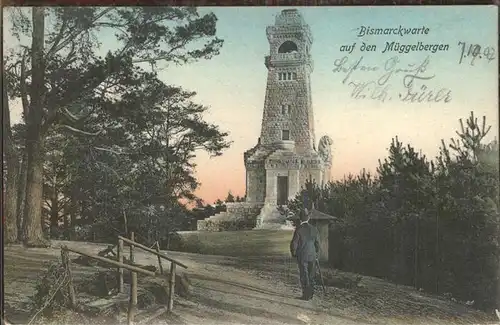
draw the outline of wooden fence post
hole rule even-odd
[[[130,298],[129,302],[128,319],[128,325],[132,325],[133,324],[137,303],[137,273],[132,271],[131,276],[131,283]],[[134,245],[130,245],[130,264],[133,264],[135,260],[134,257]],[[134,232],[131,232],[131,240],[134,241]]]
[[[163,268],[161,258],[158,254],[157,259],[158,257],[159,268],[160,274],[164,275],[163,274]],[[160,252],[160,248],[159,243],[160,242],[156,241],[156,250],[159,254]]]
[[[176,267],[176,263],[172,262],[171,263],[169,279],[169,283],[170,285],[169,290],[169,294],[168,311],[171,312],[173,308],[173,304],[175,289],[175,285],[176,273],[175,275]]]
[[[122,239],[118,239],[117,253],[118,261],[119,263],[123,263],[123,258],[124,248],[123,241]],[[118,288],[120,293],[123,293],[124,291],[124,269],[120,267],[118,268],[119,278],[119,282],[118,284],[119,288]]]
[[[61,248],[61,255],[63,266],[68,275],[69,279],[68,284],[68,291],[70,302],[71,308],[75,308],[76,306],[76,296],[73,281],[71,269],[71,262],[69,258],[69,254],[68,251]]]

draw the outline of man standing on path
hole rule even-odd
[[[297,259],[302,289],[302,295],[299,299],[306,300],[310,300],[314,294],[314,279],[316,272],[315,268],[316,260],[319,255],[319,234],[317,228],[309,224],[309,214],[306,208],[300,214],[300,219],[301,223],[297,225],[290,246],[291,255]]]

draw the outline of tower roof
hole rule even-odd
[[[306,25],[305,21],[300,13],[297,9],[284,9],[286,10],[282,10],[280,14],[276,16],[275,25],[276,26],[283,26],[288,25],[288,26],[292,25],[299,26]]]

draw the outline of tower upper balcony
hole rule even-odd
[[[279,53],[272,56],[269,55],[265,57],[265,64],[268,68],[272,67],[289,66],[300,65],[305,63],[309,63],[309,65],[312,65],[312,60],[309,55],[302,53],[292,52],[294,53]]]
[[[283,41],[288,40],[293,40],[296,44],[301,43],[302,45],[295,49],[299,52],[308,52],[308,50],[312,44],[313,40],[310,28],[306,23],[303,17],[297,9],[287,9],[282,11],[275,17],[275,24],[267,27],[266,30],[267,37],[270,44],[278,46],[282,45]],[[290,51],[278,51],[281,53],[286,53]]]
[[[276,16],[275,22],[275,26],[291,26],[289,25],[301,26],[306,25],[305,21],[300,13],[297,9],[284,9],[286,10],[282,10],[280,14]]]

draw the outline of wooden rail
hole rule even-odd
[[[169,281],[169,299],[166,310],[171,313],[173,307],[173,303],[175,291],[176,267],[178,265],[184,268],[188,268],[184,264],[161,253],[158,242],[155,243],[156,249],[153,249],[138,243],[134,239],[134,234],[132,231],[130,239],[118,235],[117,256],[117,261],[100,256],[90,254],[78,249],[61,246],[61,252],[62,262],[67,271],[70,278],[68,285],[71,307],[76,308],[76,301],[75,292],[71,275],[71,264],[68,252],[71,252],[91,258],[113,266],[118,268],[118,289],[120,293],[124,293],[124,269],[130,270],[131,274],[130,296],[127,320],[128,325],[133,324],[135,315],[137,310],[137,297],[138,293],[137,272],[149,276],[163,276],[163,267],[161,259],[167,260],[171,263],[170,268]],[[159,272],[154,272],[132,265],[124,263],[124,242],[130,246],[130,256],[129,254],[130,263],[133,264],[135,260],[134,247],[137,247],[143,250],[151,253],[157,256],[159,265]]]
[[[74,309],[76,306],[76,301],[74,288],[71,276],[70,264],[69,257],[67,252],[69,251],[116,266],[121,267],[121,274],[123,274],[123,268],[127,269],[131,271],[131,285],[130,296],[127,321],[128,319],[128,325],[132,325],[133,323],[137,307],[137,273],[139,273],[151,276],[156,276],[156,273],[131,265],[129,265],[102,257],[93,255],[73,248],[68,248],[66,245],[61,247],[62,260],[63,264],[67,270],[70,277],[70,280],[68,284],[68,288],[70,296],[70,303]],[[133,246],[130,246],[130,261],[133,262],[134,258]],[[120,288],[123,292],[123,282],[119,283]],[[122,253],[118,247],[118,254],[122,254]],[[132,234],[132,240],[133,238],[133,232]]]
[[[160,270],[160,274],[163,274],[163,267],[161,263],[161,258],[165,259],[171,262],[169,278],[169,299],[167,309],[170,313],[173,309],[173,303],[175,291],[176,267],[178,265],[184,268],[187,268],[187,266],[180,262],[167,256],[159,251],[159,246],[157,242],[156,250],[151,249],[144,245],[138,243],[133,240],[133,235],[131,239],[120,236],[118,236],[119,243],[118,247],[120,247],[120,243],[126,243],[130,245],[132,253],[132,247],[137,247],[153,254],[157,256],[158,258]]]
[[[122,263],[116,261],[101,257],[93,255],[90,254],[74,248],[70,248],[66,246],[63,246],[62,249],[75,253],[94,259],[119,267],[127,269],[133,272],[135,272],[150,276],[154,276],[157,275],[156,273],[151,271],[140,268],[135,266]]]
[[[162,258],[167,260],[180,266],[187,269],[188,267],[184,264],[176,260],[169,257],[162,253],[147,247],[143,245],[131,240],[121,236],[117,237],[122,240],[126,243],[130,245],[133,245],[144,250]]]

